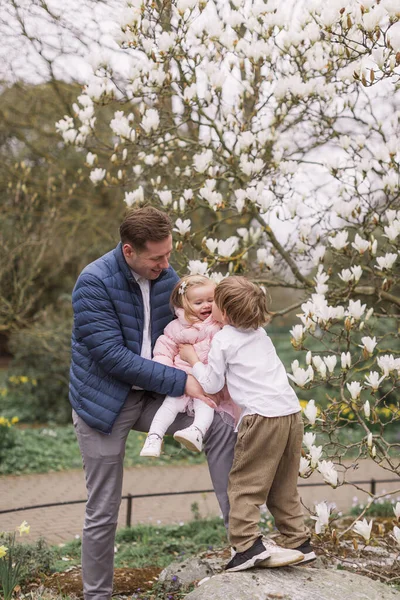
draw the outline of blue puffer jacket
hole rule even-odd
[[[74,314],[74,324],[72,336],[72,362],[70,372],[70,402],[77,413],[89,426],[104,433],[110,432],[132,386],[176,397],[183,394],[187,376],[184,372],[140,357],[144,322],[144,308],[141,292],[123,256],[121,243],[115,250],[111,251],[87,266],[80,275],[73,291],[72,299]],[[150,299],[151,307],[151,328],[152,346],[173,317],[169,304],[171,291],[179,278],[174,270],[170,267],[151,283]]]

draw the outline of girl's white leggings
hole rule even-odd
[[[185,407],[187,403],[187,396],[175,397],[166,396],[161,406],[155,415],[149,430],[149,434],[155,433],[162,438],[168,428],[174,421],[179,412],[185,412]],[[192,425],[196,426],[200,430],[204,436],[213,421],[214,415],[214,410],[199,399],[193,399],[194,420]]]

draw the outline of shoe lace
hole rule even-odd
[[[154,446],[158,445],[160,438],[157,434],[150,434],[147,438],[147,446],[151,447]]]

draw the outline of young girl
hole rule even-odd
[[[169,366],[176,367],[190,374],[192,369],[189,364],[181,359],[179,355],[179,344],[192,344],[195,348],[200,361],[207,363],[207,357],[213,336],[221,329],[221,325],[213,318],[211,314],[215,285],[209,278],[201,275],[190,275],[182,278],[173,289],[171,296],[171,303],[175,311],[177,318],[168,324],[164,331],[155,344],[153,360]],[[199,399],[186,396],[176,397],[167,396],[154,417],[145,443],[139,456],[156,457],[161,455],[162,439],[168,427],[173,423],[178,413],[185,412],[195,417],[192,425],[175,433],[174,438],[187,448],[195,452],[201,452],[203,444],[203,438],[214,419],[214,410]],[[219,405],[217,409],[223,419],[234,427],[238,416],[238,409],[231,400],[226,388],[220,392],[218,399]]]

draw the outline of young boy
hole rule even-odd
[[[231,398],[242,410],[237,430],[238,434],[233,465],[230,474],[228,492],[230,503],[229,538],[235,554],[225,568],[229,571],[238,571],[257,566],[273,567],[313,561],[316,557],[310,544],[309,532],[305,526],[297,486],[303,431],[300,405],[296,395],[289,384],[285,370],[270,339],[262,327],[269,319],[266,295],[262,289],[243,277],[229,276],[216,287],[212,311],[214,317],[224,328],[213,337],[207,365],[200,363],[192,346],[182,344],[180,356],[194,367],[192,372],[207,394],[216,394],[226,382]],[[259,508],[265,501],[279,531],[278,544],[262,539],[259,528]]]

